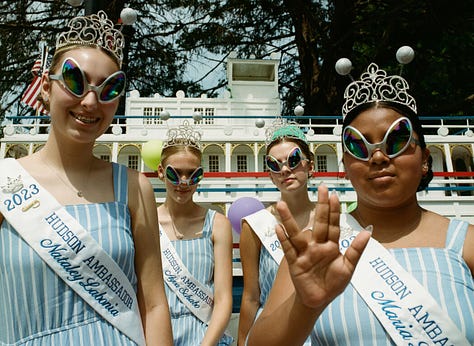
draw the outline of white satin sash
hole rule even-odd
[[[81,225],[76,219],[72,217],[60,203],[46,190],[14,159],[5,159],[0,161],[0,211],[3,215],[29,245],[58,276],[105,319],[115,327],[139,345],[145,345],[145,340],[135,292],[127,277],[116,263]]]
[[[275,229],[277,222],[276,218],[266,209],[262,209],[244,218],[260,240],[277,264],[281,264],[280,263],[284,255],[281,245],[278,239],[276,234]]]
[[[171,290],[173,290],[182,303],[201,321],[208,324],[212,314],[214,304],[213,293],[205,286],[195,279],[185,266],[170,241],[160,224],[160,243],[162,255],[162,264],[164,280]]]
[[[398,345],[469,345],[468,341],[451,320],[447,312],[443,311],[435,300],[421,284],[397,262],[387,249],[374,239],[371,238],[355,270],[351,283],[381,323],[394,342]],[[341,227],[340,249],[343,254],[359,230],[363,229],[351,215],[343,214],[340,221]]]

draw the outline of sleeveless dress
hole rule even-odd
[[[215,210],[208,210],[206,214],[201,237],[192,239],[176,240],[171,240],[171,244],[175,249],[183,264],[196,280],[205,286],[212,292],[214,292],[214,256],[213,243],[211,238],[213,222],[216,212]],[[174,346],[190,346],[199,345],[207,330],[207,325],[197,318],[180,300],[173,290],[165,283],[165,289],[168,300],[171,318]],[[218,341],[218,345],[231,345],[233,341],[232,337],[225,335]]]
[[[135,345],[134,342],[106,321],[63,281],[50,268],[22,238],[5,219],[0,228],[0,345],[39,345],[50,346],[91,345],[98,346]],[[134,266],[134,248],[128,202],[127,168],[114,163],[113,173],[115,202],[65,206],[66,210],[77,219],[80,223],[118,264],[130,281],[136,291],[137,281]]]
[[[279,267],[279,263],[273,258],[271,254],[266,247],[262,244],[260,249],[259,260],[259,278],[260,296],[259,298],[260,306],[256,313],[255,320],[256,320],[263,310],[265,304],[267,300],[274,282]],[[255,217],[262,214],[258,212],[255,213],[243,219]],[[307,346],[311,345],[310,338],[308,338],[305,342],[303,346]],[[250,225],[250,218],[248,221]]]
[[[463,246],[468,224],[459,220],[451,220],[447,234],[445,248],[405,248],[389,249],[390,252],[405,270],[412,274],[414,278],[420,282],[447,313],[453,322],[470,343],[474,345],[474,281],[469,268],[462,257]],[[312,345],[378,345],[395,345],[376,318],[355,290],[350,284],[344,292],[329,305],[318,319],[311,334]]]

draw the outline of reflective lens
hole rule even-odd
[[[302,161],[307,159],[303,158],[303,155],[299,147],[295,147],[289,153],[286,161],[282,162],[270,155],[265,156],[265,162],[268,169],[272,172],[276,173],[280,173],[283,166],[286,165],[288,166],[290,170],[294,170]]]
[[[385,134],[383,141],[373,144],[368,142],[364,136],[356,128],[349,126],[344,129],[343,138],[343,143],[346,151],[358,160],[368,161],[376,149],[380,149],[388,158],[393,158],[403,153],[412,142],[419,145],[419,141],[413,138],[413,132],[411,123],[409,119],[405,117],[402,117],[393,122]]]
[[[79,98],[82,98],[91,90],[95,92],[100,103],[108,103],[113,101],[120,96],[121,96],[124,91],[126,83],[125,73],[122,71],[118,71],[109,76],[100,86],[96,86],[88,84],[83,71],[75,60],[71,58],[67,58],[63,63],[60,75],[51,75],[48,77],[52,80],[57,80],[61,81],[63,85],[70,93]]]
[[[204,172],[202,167],[199,167],[195,169],[188,179],[181,179],[179,174],[178,173],[175,169],[175,168],[170,165],[168,165],[165,169],[166,177],[172,184],[177,186],[181,184],[186,184],[184,185],[192,186],[197,184],[202,180]]]

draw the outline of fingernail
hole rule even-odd
[[[365,230],[371,233],[373,233],[373,225],[369,225],[365,227]]]

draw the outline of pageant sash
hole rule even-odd
[[[435,300],[423,286],[397,262],[387,249],[374,239],[371,238],[356,267],[351,283],[381,323],[394,342],[398,345],[470,345],[466,339],[450,319],[447,313],[441,309]],[[340,248],[343,254],[357,233],[362,228],[352,216],[345,214],[341,216],[341,232]]]
[[[135,292],[127,277],[116,263],[102,248],[88,232],[66,210],[50,193],[46,190],[14,159],[5,159],[0,161],[0,211],[8,221],[28,244],[59,277],[104,318],[115,327],[139,345],[145,345],[143,330]]]
[[[275,229],[277,222],[276,218],[266,209],[262,209],[242,219],[246,220],[252,229],[259,238],[261,242],[270,254],[277,264],[280,264],[284,254],[279,241],[276,234]]]
[[[162,255],[162,264],[164,280],[171,290],[173,290],[182,303],[200,320],[208,325],[212,314],[214,302],[213,299],[213,293],[206,287],[193,277],[183,263],[170,241],[160,224],[160,243]]]

